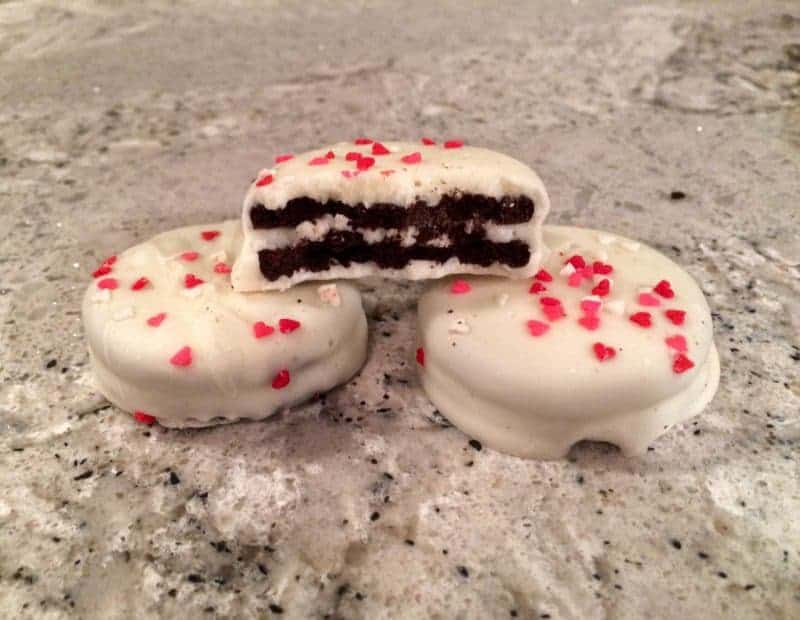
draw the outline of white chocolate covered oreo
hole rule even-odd
[[[528,166],[508,156],[485,149],[465,146],[459,141],[383,142],[359,138],[301,154],[277,156],[274,167],[260,171],[246,195],[243,212],[244,248],[234,268],[232,282],[238,291],[285,289],[305,280],[356,278],[372,275],[415,280],[441,277],[456,273],[489,274],[524,278],[533,275],[541,257],[541,225],[549,209],[549,199],[540,178]]]
[[[350,285],[338,283],[302,285],[284,293],[234,293],[229,274],[243,241],[240,220],[202,226],[192,226],[163,233],[106,261],[97,270],[83,300],[83,321],[98,388],[111,402],[147,424],[156,421],[167,427],[198,427],[239,420],[266,418],[280,409],[300,403],[349,379],[362,365],[366,357],[367,327],[359,293]]]
[[[636,241],[598,231],[569,227],[545,226],[544,243],[550,250],[535,278],[524,281],[472,277],[443,280],[432,285],[419,301],[417,362],[423,387],[431,400],[447,418],[467,434],[500,451],[532,459],[565,457],[572,445],[584,439],[614,443],[626,454],[638,454],[670,427],[699,413],[713,397],[719,382],[719,361],[713,340],[711,315],[703,294],[689,274],[662,254]]]

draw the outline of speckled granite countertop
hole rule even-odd
[[[322,8],[240,2],[226,11],[206,9],[203,2],[168,8],[154,2],[131,3],[137,10],[82,0],[69,5],[31,0],[0,5],[0,616],[29,618],[250,617],[321,618],[787,618],[800,616],[800,339],[800,13],[796,2],[672,3],[519,2],[497,12],[464,3],[338,2]],[[721,391],[704,415],[662,437],[642,458],[624,459],[608,445],[579,445],[565,462],[528,462],[482,449],[435,414],[419,388],[411,360],[416,287],[380,286],[366,292],[372,329],[371,356],[361,377],[319,401],[265,422],[186,432],[141,427],[108,405],[92,388],[79,318],[79,301],[92,269],[103,257],[169,227],[236,216],[248,180],[271,155],[363,134],[391,137],[456,137],[509,152],[536,167],[552,192],[554,222],[605,228],[649,242],[690,269],[710,299],[723,366]]]

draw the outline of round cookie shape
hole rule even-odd
[[[469,277],[443,280],[432,285],[419,301],[417,364],[423,387],[431,400],[461,431],[500,451],[528,458],[557,458],[565,456],[573,444],[581,440],[605,441],[618,445],[625,454],[638,454],[670,427],[699,413],[712,398],[719,383],[719,360],[713,341],[711,314],[702,292],[688,273],[660,253],[636,241],[599,231],[571,227],[545,226],[543,239],[549,251],[536,277],[526,280]]]
[[[112,403],[144,422],[157,421],[166,427],[198,427],[249,419],[262,419],[342,383],[358,371],[366,357],[367,327],[359,293],[350,284],[334,283],[300,285],[284,293],[235,293],[230,282],[231,267],[243,242],[239,219],[220,223],[182,228],[163,233],[106,261],[97,269],[84,297],[82,315],[97,386]]]

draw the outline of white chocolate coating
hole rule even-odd
[[[542,283],[548,291],[529,293],[532,280],[521,281],[493,278],[464,278],[472,290],[458,294],[452,292],[453,279],[434,283],[419,301],[418,336],[424,355],[424,366],[418,363],[422,384],[431,401],[461,430],[500,451],[531,458],[557,458],[565,456],[573,444],[583,439],[605,441],[618,445],[625,454],[638,454],[668,428],[699,413],[712,398],[719,383],[719,361],[713,340],[711,314],[702,292],[689,274],[657,251],[627,239],[587,229],[551,226],[544,227],[544,242],[551,250],[543,264],[554,280]],[[613,266],[613,273],[586,279],[578,286],[568,285],[569,270],[560,275],[566,261],[579,253],[590,266],[595,259]],[[577,322],[585,313],[579,306],[603,276],[613,281],[609,295],[589,299],[603,301],[598,327],[591,331]],[[679,352],[665,342],[672,336],[683,336],[693,367],[678,373],[674,367]],[[566,316],[552,321],[543,313],[540,298],[547,296],[559,299]],[[665,298],[651,290],[662,279],[669,281],[675,297]],[[614,356],[601,361],[592,348],[597,341],[615,350]],[[667,308],[686,311],[683,325],[676,325],[664,315]],[[632,313],[650,312],[651,326],[646,328],[630,320]],[[534,336],[526,322],[535,320],[538,334]]]
[[[526,165],[504,154],[476,147],[445,148],[441,145],[401,142],[382,142],[389,152],[385,155],[372,155],[373,144],[358,145],[348,141],[301,154],[261,171],[246,195],[243,211],[244,247],[232,274],[233,286],[240,291],[285,289],[302,281],[365,277],[371,275],[413,280],[437,278],[456,273],[490,274],[511,277],[529,277],[535,272],[541,257],[541,226],[550,208],[548,195],[538,175]],[[321,202],[336,200],[349,205],[385,203],[408,206],[420,199],[433,207],[446,195],[456,192],[478,194],[498,199],[504,196],[528,196],[535,202],[534,215],[530,221],[514,225],[488,225],[487,234],[491,240],[503,242],[519,239],[529,244],[531,255],[528,265],[517,268],[496,264],[485,267],[462,263],[454,257],[444,263],[416,260],[401,269],[381,269],[374,263],[353,264],[349,267],[335,266],[320,272],[298,271],[269,282],[258,269],[258,250],[290,247],[302,240],[319,240],[330,230],[350,230],[348,219],[340,215],[303,223],[294,228],[254,230],[249,215],[252,206],[260,203],[268,209],[281,209],[290,199],[308,197]],[[406,246],[414,243],[414,231],[378,230],[360,231],[373,243],[388,237],[400,236]],[[356,162],[345,158],[352,151],[374,159],[374,165],[367,170],[358,170]],[[418,163],[403,163],[402,158],[417,153],[421,156]],[[435,239],[430,244],[440,247],[449,240]],[[259,186],[258,181],[270,176],[270,184]],[[328,160],[324,165],[308,165],[315,161]],[[330,159],[324,157],[329,151],[335,155]]]
[[[233,264],[242,242],[241,223],[236,220],[215,224],[187,227],[163,233],[122,253],[107,274],[96,278],[89,286],[83,302],[83,321],[98,388],[111,402],[127,412],[146,412],[167,427],[196,427],[247,419],[262,419],[348,380],[362,365],[366,357],[367,327],[359,293],[350,284],[328,284],[321,294],[319,284],[299,286],[286,293],[234,293],[228,273],[215,271],[215,264]],[[170,360],[184,347],[191,348],[191,363],[181,367]],[[298,321],[300,326],[284,334],[278,327],[281,317]],[[260,321],[275,331],[257,339],[253,325]],[[190,273],[206,283],[187,288],[185,279]],[[119,285],[113,290],[99,288],[101,282],[112,277]],[[139,290],[131,290],[132,284],[144,275],[150,282]],[[201,237],[202,231],[219,231],[219,235],[209,241]],[[166,312],[160,324],[153,326],[147,320]],[[194,261],[181,258],[184,252],[198,252]],[[284,370],[289,372],[288,385],[281,374]]]

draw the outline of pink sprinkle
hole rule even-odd
[[[280,389],[284,388],[289,385],[290,381],[290,372],[286,369],[282,369],[277,373],[273,379],[272,384],[273,389]]]
[[[199,253],[195,251],[188,251],[181,254],[180,258],[188,262],[192,262],[196,260],[199,256]]]
[[[268,174],[258,180],[255,185],[258,187],[261,187],[266,186],[272,183],[274,179],[272,174]]]
[[[141,277],[135,281],[132,285],[130,290],[138,291],[144,288],[148,285],[150,281],[147,277]]]
[[[259,321],[253,324],[253,331],[255,338],[260,339],[269,336],[275,332],[275,328],[261,321]]]
[[[170,358],[170,363],[176,366],[183,367],[188,367],[192,362],[192,351],[190,347],[184,346]]]
[[[593,350],[595,355],[597,359],[601,362],[612,359],[616,355],[616,351],[614,348],[607,346],[600,342],[596,342],[593,346]]]
[[[370,144],[374,141],[372,140],[367,138],[361,137],[362,138],[358,138],[353,142],[357,145],[366,145]]]
[[[460,294],[469,293],[472,289],[471,285],[467,281],[463,280],[456,280],[451,283],[450,292],[453,294]]]
[[[326,157],[316,157],[309,161],[307,165],[313,166],[326,165],[328,164],[330,160]]]
[[[537,280],[548,282],[552,281],[553,279],[552,275],[544,269],[540,269],[534,277]]]
[[[358,161],[362,157],[364,156],[360,153],[351,151],[346,154],[345,159],[347,161]]]
[[[148,318],[146,321],[149,326],[153,327],[157,327],[161,325],[161,324],[167,316],[167,313],[162,312]]]
[[[230,266],[229,266],[224,262],[219,262],[214,265],[214,273],[225,274],[229,273],[232,271]]]
[[[545,315],[550,321],[555,321],[566,316],[566,315],[562,306],[558,305],[559,306],[543,306],[542,311]]]
[[[186,274],[184,280],[185,288],[190,289],[195,287],[204,283],[204,280],[197,277],[193,274],[189,273],[190,274]]]
[[[665,339],[667,346],[679,352],[683,353],[687,352],[688,348],[687,341],[683,335],[676,335],[670,336]]]
[[[374,158],[365,156],[361,158],[356,162],[357,170],[365,171],[372,167],[375,163]]]
[[[408,164],[416,164],[421,162],[422,157],[420,152],[414,152],[414,153],[404,156],[401,159],[402,162]]]
[[[98,281],[97,285],[99,289],[104,289],[113,290],[118,288],[119,283],[117,279],[113,278],[106,278]]]
[[[676,325],[683,325],[685,318],[686,312],[681,310],[673,309],[669,309],[665,311],[665,314],[672,323]]]
[[[683,353],[679,353],[674,359],[673,364],[673,372],[677,374],[681,374],[694,367],[694,363],[685,355]]]
[[[301,326],[301,323],[295,320],[288,318],[283,318],[279,320],[279,329],[281,333],[285,334],[293,332]]]
[[[425,353],[423,348],[419,347],[416,351],[416,361],[419,365],[424,367],[425,365]]]
[[[538,293],[546,291],[547,289],[542,283],[538,281],[534,281],[529,289],[529,293],[534,294],[538,294]]]
[[[360,174],[360,171],[342,170],[341,172],[342,176],[348,179],[353,178],[354,178]]]
[[[425,137],[424,136],[421,140],[422,144],[428,146],[435,145],[436,143],[435,141],[429,138]]]
[[[574,255],[565,262],[572,265],[576,269],[583,269],[586,265],[584,258],[580,255]]]
[[[588,314],[594,314],[598,313],[602,306],[602,302],[597,300],[589,299],[585,299],[580,302],[580,306],[581,310]]]
[[[140,411],[135,411],[133,415],[134,420],[142,424],[150,426],[156,422],[156,418],[144,412]]]
[[[674,297],[675,294],[671,287],[670,283],[666,280],[661,280],[653,289],[656,293],[662,297],[670,299]]]
[[[97,278],[111,273],[112,269],[110,265],[102,264],[99,268],[92,273],[93,278]]]
[[[607,275],[613,272],[613,268],[611,264],[606,264],[600,261],[595,261],[592,265],[592,269],[595,274]]]
[[[537,337],[541,336],[549,330],[550,326],[546,323],[536,320],[529,320],[526,325],[528,330],[532,336]]]
[[[577,321],[580,325],[588,330],[593,331],[597,329],[600,325],[600,318],[594,314],[586,314]]]
[[[632,322],[637,324],[642,327],[647,328],[651,327],[652,324],[651,315],[649,312],[638,312],[630,315],[629,320]]]
[[[604,278],[592,289],[591,293],[598,296],[603,297],[608,295],[610,291],[610,282],[608,279]]]
[[[553,307],[562,305],[560,300],[556,298],[552,297],[543,297],[539,299],[541,306],[549,306]]]
[[[372,145],[371,151],[373,155],[378,156],[387,155],[391,153],[382,143],[377,142]]]
[[[387,177],[395,173],[395,170],[391,169],[387,169],[389,170],[382,170],[381,173],[383,176]]]
[[[209,230],[207,231],[201,231],[201,237],[206,241],[211,241],[217,237],[222,233],[217,230]]]
[[[334,151],[330,150],[324,156],[328,159],[334,159],[335,157]]]
[[[279,155],[275,157],[275,163],[278,164],[288,161],[294,158],[294,154],[286,154],[282,155]]]
[[[582,271],[577,271],[569,275],[568,280],[568,285],[571,287],[577,287],[581,284],[584,277]]]
[[[643,306],[652,307],[659,306],[660,302],[658,298],[653,295],[649,293],[641,293],[638,297],[638,303]]]
[[[443,146],[447,149],[453,149],[460,148],[464,145],[463,141],[459,140],[449,140],[445,142],[444,142]]]

